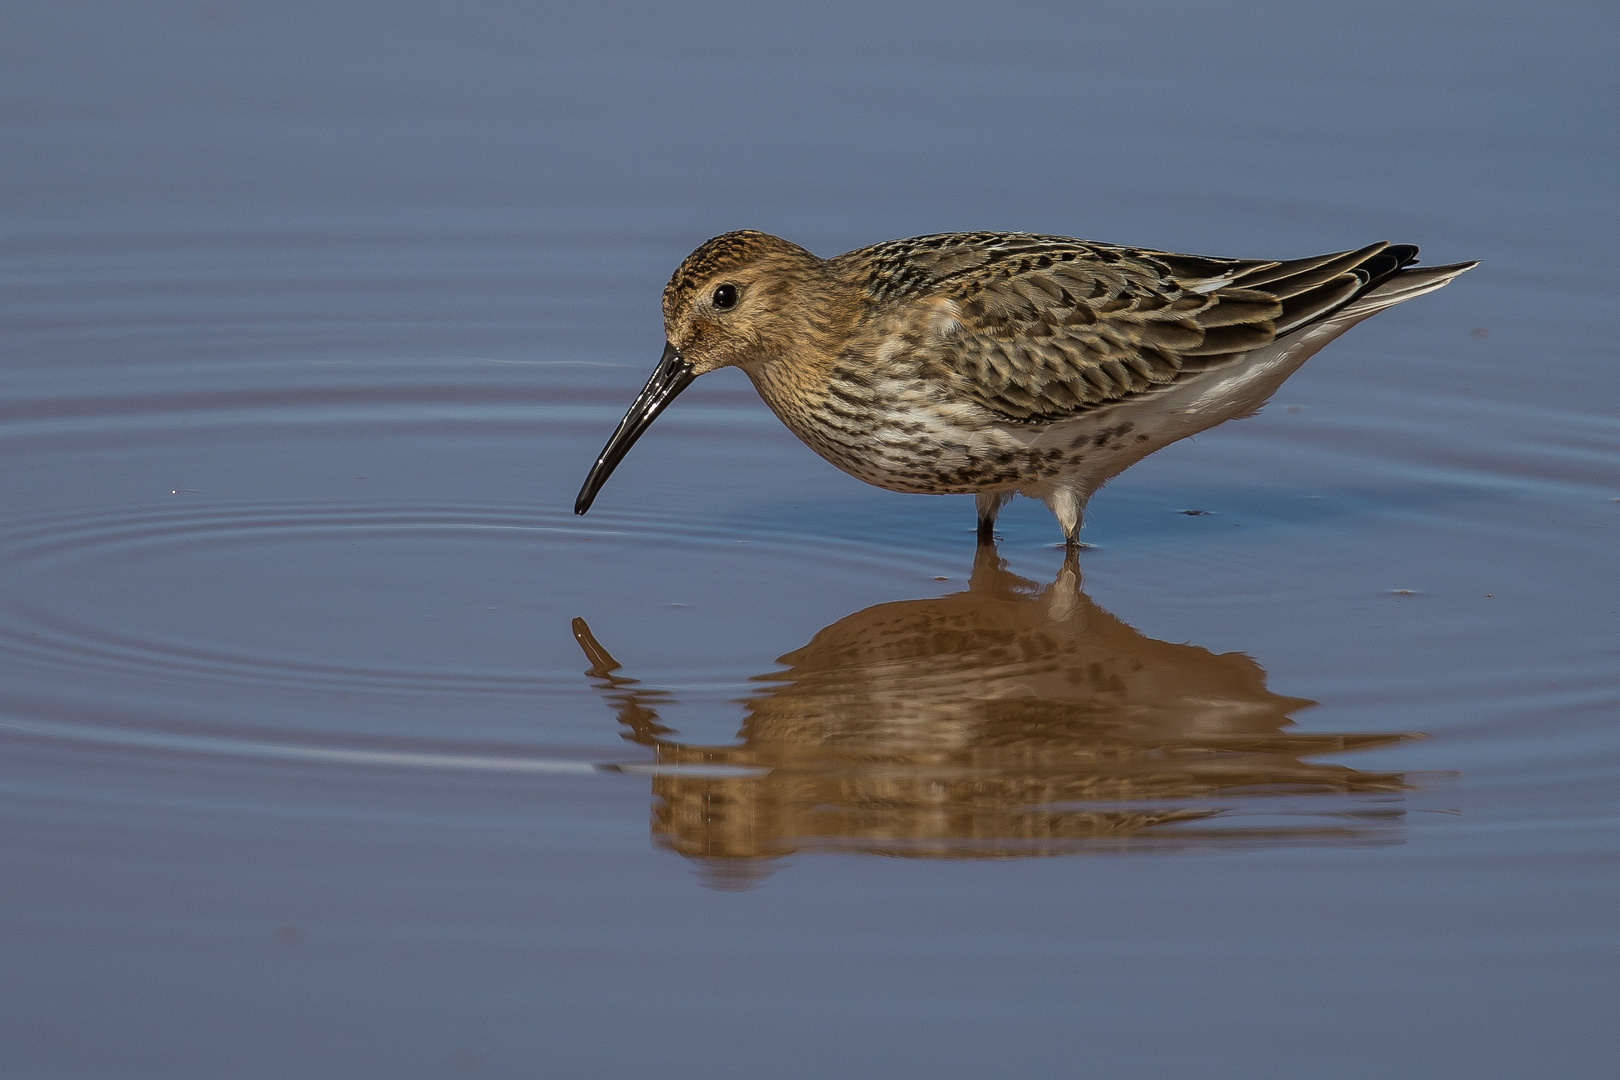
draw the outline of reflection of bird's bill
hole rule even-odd
[[[1345,799],[1386,798],[1407,788],[1400,774],[1365,772],[1301,759],[1389,745],[1415,736],[1392,733],[1299,733],[1287,714],[1314,703],[1270,692],[1261,668],[1247,656],[1150,639],[1102,609],[1081,591],[1072,563],[1045,589],[1010,572],[989,546],[980,550],[969,589],[947,596],[876,605],[839,620],[778,661],[788,667],[759,677],[760,688],[746,704],[740,744],[711,746],[680,744],[657,713],[669,696],[633,684],[581,619],[574,632],[630,740],[654,750],[660,763],[747,766],[752,775],[701,775],[676,768],[653,778],[659,842],[692,857],[759,859],[799,850],[856,850],[923,857],[1028,856],[1080,851],[1228,844],[1368,842],[1386,834],[1378,822],[1234,829],[1209,821],[1234,806],[1276,795],[1338,795],[1328,813],[1342,814]]]
[[[592,666],[584,672],[589,676],[612,683],[637,681],[621,678],[615,679],[613,673],[623,668],[594,637],[584,619],[575,617],[572,622],[572,630],[575,638]]]
[[[601,488],[638,439],[669,403],[690,385],[696,377],[691,366],[684,361],[673,345],[666,343],[664,351],[650,378],[611,436],[588,474],[575,503],[575,514],[585,514]]]

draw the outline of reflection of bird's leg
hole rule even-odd
[[[980,492],[975,495],[978,524],[978,538],[980,543],[994,543],[994,525],[1000,510],[1012,497],[1012,491]]]
[[[1068,591],[1075,592],[1081,591],[1081,575],[1078,556],[1078,549],[1074,546],[1067,546],[1064,554],[1064,558],[1056,582]]]
[[[1047,606],[1047,617],[1053,621],[1065,622],[1073,615],[1082,594],[1077,546],[1071,544],[1066,546],[1062,565],[1051,586],[1046,590]]]
[[[985,531],[981,520],[981,530],[976,548],[969,586],[970,590],[981,592],[994,591],[997,578],[1005,571],[1005,561],[999,557],[998,550],[992,536]]]
[[[999,556],[998,550],[993,540],[981,538],[976,547],[972,571],[969,581],[969,591],[982,599],[997,599],[1015,601],[1026,600],[1040,589],[1037,583],[1021,577],[1007,569],[1007,562]]]
[[[638,680],[613,674],[622,666],[594,637],[583,618],[575,618],[572,623],[573,635],[592,665],[585,673],[596,681],[606,700],[617,709],[619,723],[631,729],[623,737],[638,744],[657,747],[666,741],[664,737],[676,733],[674,729],[662,724],[656,711],[651,705],[657,702],[670,703],[673,699],[669,692],[640,688]]]

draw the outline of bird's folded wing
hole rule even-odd
[[[1132,395],[1141,394],[1250,351],[1337,310],[1360,293],[1399,271],[1417,252],[1384,244],[1289,262],[1238,261],[1123,248],[1042,237],[1009,237],[1005,254],[994,243],[973,254],[946,252],[922,274],[934,295],[946,302],[922,351],[924,376],[956,387],[957,392],[1009,420],[1044,424]]]

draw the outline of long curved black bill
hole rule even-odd
[[[668,404],[693,382],[696,377],[690,365],[684,361],[673,345],[666,343],[662,357],[647,383],[615,430],[590,471],[576,500],[574,513],[583,515],[589,509],[601,487],[641,435]]]

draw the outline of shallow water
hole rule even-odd
[[[1612,1060],[1620,711],[1620,422],[1615,409],[1616,292],[1597,240],[1614,234],[1613,16],[1597,9],[1379,8],[1305,17],[1296,8],[953,11],[770,16],[717,8],[673,24],[649,8],[524,15],[495,5],[88,6],[15,5],[2,17],[4,358],[0,358],[0,934],[0,1074],[22,1077],[849,1076],[1595,1076]],[[736,371],[707,376],[661,418],[582,519],[569,512],[582,476],[659,353],[662,280],[708,234],[762,226],[829,254],[887,237],[951,228],[1021,228],[1233,255],[1299,255],[1388,237],[1482,267],[1353,331],[1310,362],[1261,415],[1173,446],[1126,472],[1093,501],[1078,566],[1038,504],[1009,506],[998,551],[974,553],[971,500],[889,495],[836,473],[782,430]]]

